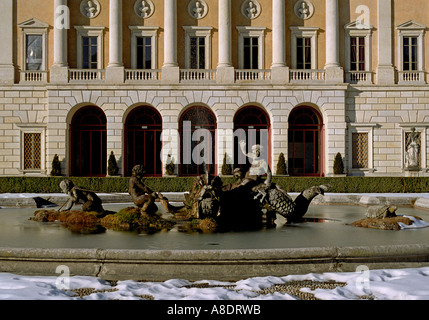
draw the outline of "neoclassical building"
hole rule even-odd
[[[248,164],[249,160],[240,149],[240,141],[245,140],[249,151],[253,144],[262,144],[264,156],[274,172],[281,152],[285,155],[289,176],[331,176],[335,154],[341,153],[347,176],[429,176],[428,142],[429,108],[428,64],[429,48],[426,32],[429,21],[429,2],[424,0],[49,0],[0,0],[0,176],[49,175],[53,158],[57,154],[61,161],[63,174],[77,176],[106,176],[109,154],[114,153],[122,175],[128,176],[134,164],[144,164],[148,176],[166,175],[166,164],[173,158],[179,177],[200,174],[205,163],[213,173],[220,174],[224,158],[235,167]]]

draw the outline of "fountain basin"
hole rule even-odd
[[[340,205],[332,201],[311,205],[305,217],[324,222],[304,222],[285,226],[281,216],[277,218],[277,228],[248,232],[235,232],[208,234],[187,234],[174,229],[169,232],[150,235],[108,230],[104,233],[91,235],[74,234],[57,223],[40,223],[28,220],[33,214],[36,208],[0,208],[0,271],[29,275],[46,275],[57,276],[56,267],[66,264],[72,275],[98,276],[108,280],[123,280],[127,279],[161,281],[173,278],[184,278],[192,281],[205,279],[228,280],[232,281],[255,276],[282,276],[290,274],[317,273],[336,271],[355,271],[357,266],[364,265],[370,268],[398,268],[427,266],[429,261],[429,247],[427,243],[429,228],[394,231],[373,230],[353,227],[348,224],[364,216],[367,207],[356,205]],[[399,207],[397,214],[416,215],[429,222],[429,211],[408,207]],[[106,209],[114,211],[129,205],[129,203],[105,204]]]

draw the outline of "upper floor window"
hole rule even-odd
[[[77,69],[103,69],[104,64],[103,61],[103,35],[104,27],[80,26],[74,26],[77,31]]]
[[[97,37],[91,36],[84,36],[86,37],[82,37],[82,68],[85,69],[98,69],[98,50]]]
[[[239,32],[238,46],[239,54],[239,69],[264,69],[264,56],[265,48],[264,50],[265,36],[265,27],[258,27],[238,26],[237,29]]]
[[[20,65],[21,63],[21,76],[20,81],[46,81],[47,61],[47,32],[49,25],[33,18],[17,25],[21,28],[21,48],[20,52],[21,58]]]
[[[211,69],[211,39],[212,27],[183,26],[183,28],[185,31],[185,69]]]
[[[131,34],[131,69],[157,69],[157,55],[158,27],[132,26],[130,26]]]
[[[365,71],[366,69],[365,54],[365,38],[363,37],[351,37],[350,40],[350,71]]]
[[[244,37],[243,40],[243,53],[244,57],[243,68],[246,69],[259,69],[259,49],[258,38],[256,37]]]
[[[299,69],[312,69],[311,45],[311,38],[300,37],[296,37],[296,68]]]
[[[418,41],[418,37],[403,37],[403,49],[402,47],[403,55],[403,59],[402,70],[405,71],[410,71],[414,70],[414,71],[418,70],[418,57],[417,52],[418,44],[417,46]]]
[[[190,37],[190,68],[193,69],[205,69],[206,67],[206,38],[204,37]]]
[[[425,83],[424,62],[424,36],[426,27],[412,20],[397,26],[398,34],[398,83],[402,84],[407,83]]]
[[[360,21],[355,21],[345,25],[345,57],[346,81],[352,83],[372,83],[372,66],[371,62],[372,56],[372,33],[373,27],[361,24]]]
[[[151,37],[143,36],[139,36],[141,37],[137,37],[136,42],[137,42],[136,47],[137,65],[137,69],[151,69],[152,67],[152,39]]]
[[[43,59],[43,36],[35,34],[33,35],[28,34],[26,37],[26,45],[25,49],[26,53],[25,60],[25,70],[44,70]]]
[[[292,69],[317,69],[317,36],[318,28],[304,27],[290,27],[292,32],[291,47]]]

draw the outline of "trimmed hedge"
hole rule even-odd
[[[330,184],[332,188],[329,192],[338,193],[420,193],[429,192],[429,177],[414,178],[404,177],[278,177],[274,176],[273,181],[288,192],[300,192],[314,185],[326,184]],[[0,177],[0,193],[61,193],[59,186],[60,181],[67,177]],[[70,179],[75,184],[100,193],[124,193],[128,192],[128,186],[129,178],[125,177],[105,177],[101,178],[85,177],[71,177]],[[155,191],[168,192],[182,192],[191,190],[194,177],[169,177],[155,178],[149,177],[144,179],[144,183],[149,187]],[[233,177],[222,177],[224,184],[233,182]]]

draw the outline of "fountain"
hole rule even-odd
[[[158,192],[155,201],[158,210],[155,215],[175,224],[163,228],[154,226],[155,231],[142,231],[128,219],[132,215],[120,211],[133,208],[136,220],[142,216],[140,208],[131,202],[110,203],[103,200],[104,214],[93,214],[93,221],[104,220],[104,230],[73,229],[61,222],[39,222],[28,219],[35,213],[34,207],[3,207],[0,211],[0,271],[32,275],[54,275],[58,265],[67,265],[73,274],[96,276],[114,280],[137,279],[160,281],[173,277],[194,280],[212,279],[229,280],[258,276],[300,274],[311,272],[354,271],[359,264],[369,268],[411,267],[427,264],[428,250],[426,240],[429,235],[429,227],[416,230],[390,231],[353,227],[352,223],[366,215],[367,208],[359,203],[359,199],[366,200],[366,196],[326,194],[313,199],[304,217],[295,222],[288,222],[284,216],[277,214],[276,226],[266,227],[266,209],[261,209],[260,199],[253,199],[264,213],[262,227],[257,230],[250,228],[250,219],[247,231],[240,229],[240,219],[247,216],[243,213],[228,220],[217,217],[217,229],[205,233],[193,227],[193,223],[203,222],[201,218],[192,218],[192,211],[185,210],[190,203],[185,200],[182,207],[176,202],[162,202]],[[400,213],[408,216],[417,215],[428,221],[429,212],[410,207],[412,196],[405,195],[386,198],[373,194],[374,200],[395,201]],[[223,221],[235,222],[237,229],[229,232],[219,232]],[[121,222],[115,226],[107,226],[107,217],[117,217],[122,214]],[[188,200],[192,200],[193,191],[201,190],[204,185],[200,184],[198,188],[190,190]],[[223,189],[238,190],[242,187],[227,185]],[[192,207],[199,210],[202,201],[197,200]],[[291,197],[296,204],[299,194],[292,193]],[[69,211],[82,212],[79,205]],[[100,199],[108,199],[109,195],[99,194]],[[55,210],[60,217],[68,212]],[[179,210],[172,215],[167,209]],[[53,196],[50,200],[60,204]],[[205,176],[194,179],[200,182]],[[165,196],[174,198],[168,192]],[[80,215],[74,215],[76,221]],[[49,211],[54,208],[44,208]]]
[[[398,219],[395,225],[404,224],[403,216],[396,215],[397,207],[390,204],[366,209],[358,202],[351,203],[352,196],[346,201],[338,195],[326,195],[330,185],[314,186],[292,196],[272,182],[271,170],[266,166],[266,178],[258,170],[264,163],[253,162],[254,167],[246,173],[239,168],[234,170],[235,183],[224,185],[219,176],[212,176],[208,172],[195,178],[191,189],[181,204],[168,201],[168,194],[154,191],[143,183],[143,166],[135,166],[129,182],[129,193],[133,204],[105,204],[95,192],[65,181],[60,184],[68,199],[58,210],[51,208],[52,203],[36,196],[36,202],[48,207],[34,211],[30,208],[0,209],[0,272],[53,275],[58,265],[67,265],[74,274],[96,276],[114,280],[134,279],[141,280],[166,280],[172,277],[193,280],[211,279],[231,280],[257,276],[281,276],[299,273],[337,271],[354,271],[358,265],[377,267],[382,263],[383,268],[402,266],[415,267],[427,263],[428,249],[425,240],[429,234],[429,227],[418,231],[393,232],[374,230],[376,224],[354,223],[366,215],[365,219],[378,219],[379,226],[386,226],[389,219]],[[410,204],[420,202],[404,197],[404,204],[408,203],[409,208],[401,207],[400,211],[410,217],[421,216],[429,219],[427,211],[411,208]],[[420,226],[429,226],[422,220],[414,220]],[[81,207],[76,206],[79,201],[84,202]],[[340,201],[329,200],[339,196]],[[257,148],[252,151],[254,156],[258,152]],[[64,227],[73,232],[64,232]]]
[[[122,230],[138,230],[142,232],[152,233],[163,230],[171,230],[178,221],[182,222],[187,221],[187,227],[181,230],[208,232],[213,232],[237,230],[252,230],[275,226],[276,214],[283,216],[288,223],[303,221],[303,217],[307,211],[311,202],[316,196],[329,190],[329,185],[315,186],[305,190],[294,200],[283,190],[272,182],[271,172],[269,169],[267,179],[263,180],[260,176],[252,177],[243,174],[241,169],[235,170],[234,175],[236,179],[235,183],[224,186],[219,176],[214,177],[207,172],[203,175],[196,177],[191,191],[187,194],[183,206],[178,206],[170,204],[167,198],[159,192],[155,192],[143,184],[142,179],[144,173],[143,166],[137,164],[133,169],[129,184],[129,192],[136,207],[129,207],[122,209],[118,212],[104,211],[100,198],[92,191],[80,186],[74,186],[70,180],[63,180],[60,184],[61,189],[69,196],[67,202],[57,210],[51,209],[37,210],[31,219],[35,221],[44,222],[60,221],[74,232],[89,233],[103,232],[107,229]],[[158,212],[157,200],[174,217],[168,220],[163,218]],[[78,211],[70,209],[81,200],[83,202],[82,209]]]

